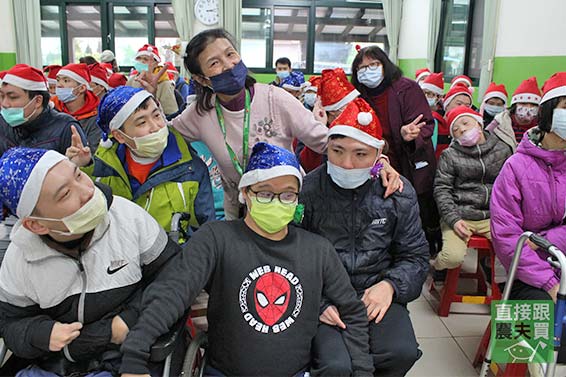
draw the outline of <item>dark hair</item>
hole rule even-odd
[[[281,57],[276,60],[275,65],[276,67],[279,64],[283,65],[287,65],[290,69],[291,67],[291,62],[289,58],[285,57]]]
[[[136,113],[141,110],[145,110],[149,107],[150,101],[151,100],[155,103],[158,108],[160,106],[158,102],[154,96],[149,96],[151,97],[147,97],[134,111],[134,113]]]
[[[204,76],[198,60],[199,55],[205,50],[208,45],[219,39],[227,39],[231,45],[236,49],[236,44],[232,36],[225,30],[221,28],[202,31],[191,39],[188,44],[185,51],[184,62],[185,68],[193,75],[199,75]],[[194,80],[196,96],[196,103],[197,113],[201,115],[213,109],[215,105],[211,102],[213,91],[209,88],[203,86]],[[248,74],[245,83],[246,88],[253,86],[257,81]]]
[[[94,57],[90,56],[84,56],[86,57],[82,57],[79,59],[79,63],[83,63],[89,65],[97,63],[97,61]]]
[[[28,95],[28,97],[30,100],[34,98],[39,95],[40,96],[42,96],[42,107],[45,108],[49,105],[50,99],[51,97],[49,92],[47,91],[32,91],[24,90]]]
[[[361,94],[362,97],[371,104],[374,101],[368,101],[370,96],[369,93],[370,88],[367,87],[359,82],[357,76],[358,68],[365,56],[368,56],[381,62],[383,67],[383,73],[384,77],[383,81],[380,85],[380,87],[388,87],[393,82],[402,77],[402,70],[392,62],[384,51],[379,47],[374,45],[361,49],[355,57],[352,63],[352,69],[351,82],[354,86]]]
[[[511,105],[508,109],[510,115],[514,115],[516,112],[517,107],[517,103],[515,103]]]
[[[554,110],[562,99],[566,98],[566,96],[559,97],[553,98],[545,102],[540,104],[538,115],[538,126],[541,130],[546,132],[550,132],[552,124],[553,112]]]
[[[342,139],[346,137],[345,135],[335,134],[330,136],[329,135],[329,140],[337,140]],[[389,146],[388,142],[384,139],[383,138],[384,144],[382,151],[382,154],[387,154],[389,150]]]

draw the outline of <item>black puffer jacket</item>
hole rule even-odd
[[[419,296],[429,268],[429,247],[421,226],[417,197],[414,189],[408,181],[403,178],[404,188],[402,193],[397,192],[385,200],[383,197],[385,190],[380,180],[370,180],[360,187],[352,190],[342,189],[333,182],[328,174],[325,164],[306,176],[300,198],[300,202],[305,205],[305,215],[302,223],[305,229],[321,235],[330,240],[337,251],[350,277],[353,286],[359,293],[382,280],[387,280],[394,286],[395,294],[394,301],[401,303],[410,302]]]
[[[511,149],[496,136],[484,133],[486,140],[484,144],[468,147],[462,146],[455,141],[441,154],[435,179],[434,196],[443,221],[452,228],[456,222],[462,219],[467,220],[482,220],[490,218],[489,205],[493,184],[507,158],[512,154]]]
[[[81,137],[83,144],[87,146],[87,140],[81,127],[78,121],[70,115],[58,112],[47,106],[36,119],[16,127],[12,127],[7,124],[4,119],[0,115],[0,156],[7,150],[16,146],[54,150],[64,155],[67,148],[71,146],[71,125],[75,126]]]

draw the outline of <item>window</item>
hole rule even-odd
[[[99,60],[102,50],[109,49],[114,51],[119,65],[126,71],[132,67],[137,50],[146,43],[155,44],[163,61],[172,61],[178,66],[182,64],[182,59],[171,50],[172,46],[180,44],[180,40],[177,32],[170,0],[40,0],[41,8],[41,36],[42,60],[44,65],[55,64],[65,64],[78,62],[80,58],[89,55]]]
[[[247,66],[259,73],[273,72],[275,60],[284,56],[291,60],[293,68],[301,70],[306,73],[319,73],[326,68],[339,66],[349,73],[353,59],[356,54],[355,45],[365,46],[376,44],[387,50],[386,32],[381,1],[361,1],[313,0],[243,0],[241,54]]]
[[[314,60],[314,72],[319,73],[324,69],[329,68],[342,67],[346,73],[351,73],[351,65],[357,52],[355,46],[365,47],[369,45],[377,45],[385,50],[386,33],[383,10],[379,9],[331,7],[316,7],[316,22]]]
[[[78,62],[81,57],[87,56],[91,56],[98,60],[102,51],[101,25],[100,10],[100,6],[96,5],[68,5],[66,8],[68,50],[71,61]]]
[[[481,44],[483,25],[483,6],[484,0],[443,0],[442,7],[441,29],[438,46],[436,54],[436,71],[440,71],[444,72],[444,76],[447,81],[458,75],[465,74],[471,77],[475,84],[479,81],[481,53]]]
[[[41,43],[42,59],[43,65],[62,64],[61,34],[60,25],[60,20],[59,7],[55,5],[46,5],[41,7],[40,11],[41,15]]]

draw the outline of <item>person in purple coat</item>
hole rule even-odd
[[[559,72],[550,77],[543,87],[543,93],[538,118],[538,125],[525,133],[516,153],[507,160],[494,184],[491,200],[491,225],[492,239],[497,256],[507,271],[511,264],[516,244],[523,231],[530,231],[540,234],[560,249],[566,252],[566,85],[566,72]],[[537,300],[556,300],[559,283],[558,271],[552,268],[546,260],[548,254],[529,242],[523,248],[511,294],[511,299]],[[501,282],[503,276],[496,276],[496,281]]]
[[[414,81],[402,76],[401,70],[392,62],[384,51],[376,45],[360,49],[353,61],[351,82],[365,100],[371,105],[378,115],[383,131],[383,136],[388,146],[384,152],[389,157],[390,163],[401,175],[407,178],[416,190],[420,209],[420,216],[430,248],[431,256],[440,250],[441,237],[438,212],[433,195],[433,182],[436,169],[436,161],[433,144],[431,139],[434,129],[434,119],[427,101],[419,85]]]

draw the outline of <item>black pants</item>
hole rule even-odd
[[[545,290],[531,286],[519,280],[515,280],[512,287],[510,294],[510,300],[552,300],[551,296]],[[566,364],[566,326],[563,325],[562,333],[562,337],[560,349],[558,353],[558,358],[557,362],[562,364]],[[506,284],[498,284],[502,293],[505,285]]]
[[[434,197],[431,191],[429,192],[418,195],[419,212],[423,230],[424,230],[426,238],[429,244],[429,252],[431,257],[434,257],[442,248],[442,235],[440,227],[440,217]]]
[[[376,376],[403,376],[407,373],[422,354],[418,347],[408,311],[404,305],[393,303],[379,324],[373,321],[369,322],[369,349],[373,360]],[[349,376],[352,372],[352,366],[350,357],[343,340],[341,330],[325,325],[320,325],[317,334],[313,340],[312,375],[335,376]]]

